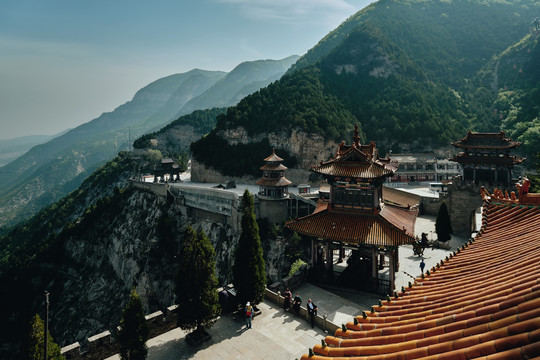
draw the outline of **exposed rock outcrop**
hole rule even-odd
[[[309,170],[312,165],[327,160],[333,155],[338,144],[336,142],[325,140],[323,136],[316,134],[309,134],[301,131],[293,130],[289,132],[282,131],[250,136],[246,130],[242,127],[238,127],[233,129],[229,129],[219,132],[219,136],[226,140],[231,145],[240,144],[255,143],[267,138],[270,145],[276,148],[284,149],[297,158],[298,162],[294,169],[284,162],[284,165],[289,167],[286,177],[295,184],[309,183],[310,174]],[[231,178],[223,175],[218,171],[203,164],[195,159],[192,159],[192,180],[196,182],[202,182],[221,183],[228,180],[234,180],[239,183],[254,183],[259,179],[254,177]],[[261,167],[263,163],[263,159],[261,159]]]
[[[85,231],[72,233],[63,243],[61,264],[51,262],[43,265],[49,269],[56,268],[54,278],[39,279],[51,293],[51,330],[61,346],[84,340],[91,335],[114,328],[119,322],[122,309],[128,299],[131,288],[135,286],[144,305],[146,313],[162,310],[174,303],[174,283],[178,268],[177,256],[182,243],[183,228],[190,223],[197,231],[202,230],[206,233],[216,250],[216,273],[220,286],[232,282],[232,269],[236,248],[240,234],[228,225],[199,217],[195,219],[188,216],[189,210],[182,205],[148,191],[129,188],[113,199],[114,203],[82,221]],[[269,283],[275,281],[288,272],[289,262],[282,254],[286,244],[283,239],[268,241],[265,256]]]

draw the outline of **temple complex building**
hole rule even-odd
[[[160,181],[171,181],[180,179],[180,166],[171,158],[162,158],[160,164],[156,165],[153,170],[154,180],[156,183],[160,178]]]
[[[462,151],[450,160],[460,163],[463,168],[463,177],[464,181],[480,184],[492,185],[507,187],[512,185],[512,171],[515,165],[521,164],[524,160],[522,157],[511,155],[511,151],[519,147],[521,143],[506,137],[504,131],[497,133],[472,133],[470,130],[463,139],[454,142],[451,144]]]
[[[483,216],[482,227],[478,235],[431,269],[426,276],[416,278],[414,283],[368,309],[318,344],[309,350],[310,354],[302,356],[302,360],[349,359],[531,359],[540,357],[540,194],[528,194],[528,180],[524,179],[515,192],[496,190],[491,194],[483,187],[480,192],[483,203]]]
[[[446,158],[437,158],[433,153],[405,154],[390,153],[386,156],[390,158],[391,163],[400,164],[393,176],[387,180],[386,185],[395,187],[404,185],[401,183],[416,183],[420,184],[434,182],[450,182],[454,176],[462,175],[461,166],[455,162],[451,161]]]
[[[436,171],[436,164],[437,160],[434,154],[389,154],[388,156],[391,162],[397,169],[393,176],[389,179],[392,183],[397,182],[399,183],[404,182],[428,182],[437,180]],[[397,166],[399,163],[399,169]]]
[[[359,143],[358,128],[356,128],[352,145],[341,143],[334,158],[311,167],[311,171],[323,176],[330,186],[330,199],[320,199],[314,213],[289,222],[286,226],[298,233],[312,238],[312,264],[315,268],[324,266],[328,274],[333,272],[333,251],[338,251],[341,260],[344,248],[352,249],[360,254],[357,259],[363,264],[358,267],[361,271],[353,276],[351,280],[363,284],[362,288],[378,291],[382,283],[378,276],[378,270],[383,266],[385,257],[388,257],[389,275],[389,282],[386,286],[386,292],[394,290],[395,276],[398,266],[398,249],[400,245],[410,244],[414,242],[414,225],[419,210],[385,204],[382,200],[382,185],[386,178],[391,177],[396,169],[387,158],[380,158],[374,142],[364,146]]]

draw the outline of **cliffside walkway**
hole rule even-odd
[[[252,328],[245,331],[245,319],[231,314],[221,317],[209,331],[213,338],[199,347],[192,347],[185,340],[185,332],[177,328],[148,341],[149,351],[148,360],[191,359],[257,359],[264,355],[264,359],[291,359],[300,358],[314,343],[318,343],[328,334],[316,327],[312,329],[309,323],[292,314],[283,311],[281,307],[267,300],[258,305],[263,313],[253,319]],[[114,355],[106,360],[120,360],[120,355]]]

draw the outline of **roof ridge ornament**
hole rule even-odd
[[[353,146],[358,147],[360,147],[359,139],[359,135],[358,124],[355,124],[355,127],[353,139]]]

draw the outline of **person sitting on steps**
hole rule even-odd
[[[313,329],[314,325],[314,318],[317,314],[318,307],[313,303],[311,299],[308,299],[307,306],[308,313],[310,317],[311,322],[311,326]]]
[[[284,294],[284,301],[283,306],[285,311],[287,311],[289,310],[292,298],[292,294],[288,287]]]

